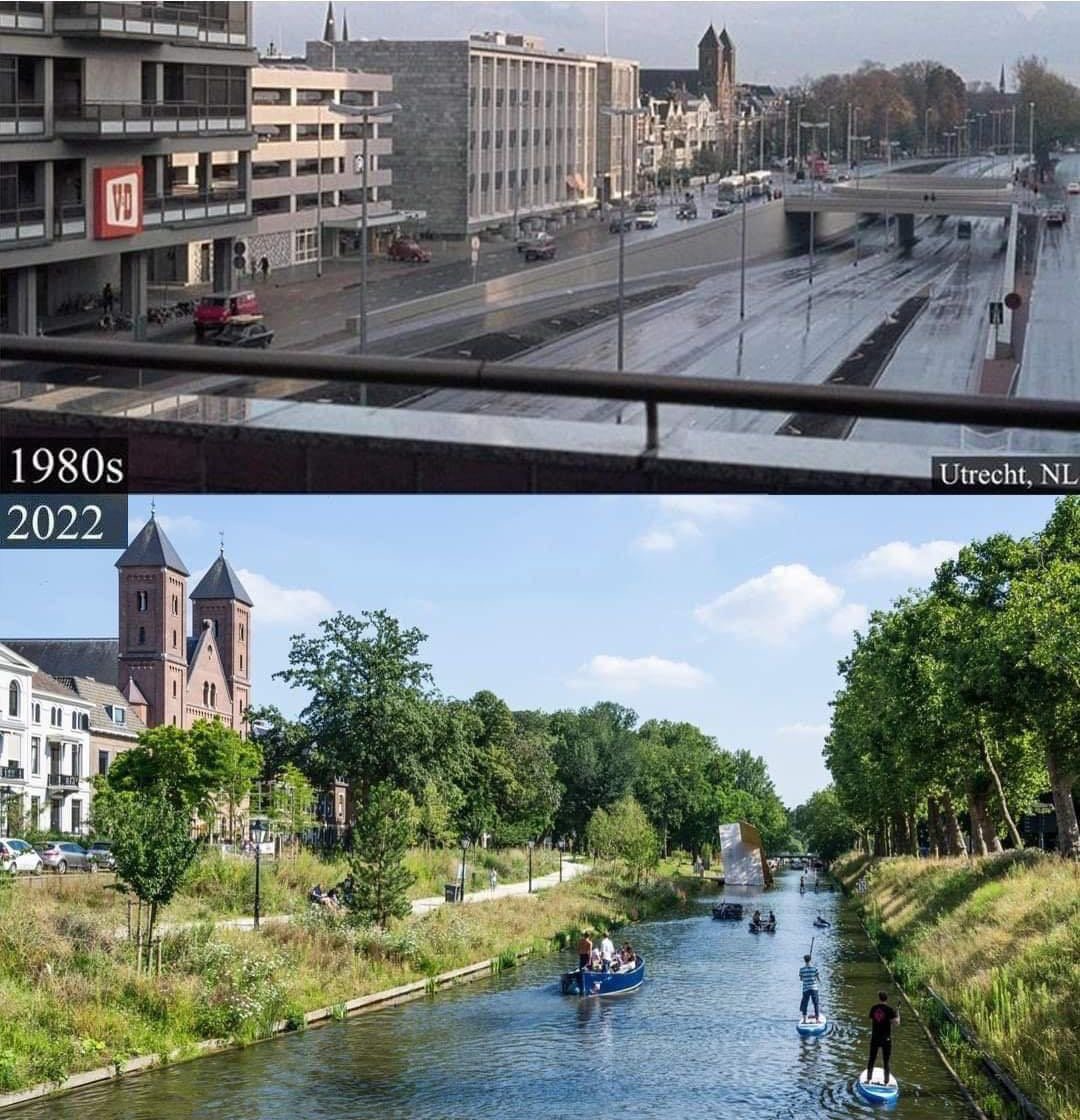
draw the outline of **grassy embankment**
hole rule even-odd
[[[258,935],[214,928],[209,922],[164,936],[162,976],[137,975],[131,944],[115,938],[116,916],[111,909],[72,904],[78,889],[89,899],[87,880],[62,885],[62,891],[8,889],[0,897],[0,1092],[61,1080],[70,1074],[139,1056],[191,1052],[198,1040],[229,1037],[243,1043],[264,1036],[272,1023],[283,1019],[302,1027],[304,1011],[336,1004],[490,958],[507,967],[525,950],[547,952],[571,944],[582,927],[618,926],[682,904],[693,884],[660,879],[640,890],[606,875],[590,874],[537,895],[508,897],[480,905],[446,907],[397,923],[387,932],[351,927],[346,921],[302,908],[294,923],[269,925]]]
[[[987,1090],[980,1062],[939,1008],[924,992],[928,983],[958,1016],[982,1048],[1047,1116],[1062,1120],[1080,1120],[1080,868],[1035,850],[975,860],[921,860],[898,858],[871,863],[862,856],[845,857],[833,869],[850,892],[865,867],[870,889],[861,900],[867,927],[902,984],[932,1026],[948,1056],[990,1116],[1009,1116],[1007,1108]]]

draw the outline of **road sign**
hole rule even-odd
[[[1012,292],[1005,296],[1004,301],[1005,307],[1012,311],[1018,310],[1022,305],[1023,301],[1021,295],[1015,292]]]
[[[480,248],[480,240],[478,236],[473,236],[471,240],[471,249],[474,254],[478,253]]]
[[[474,249],[471,253],[471,262],[473,266],[478,265],[479,255],[478,251]]]

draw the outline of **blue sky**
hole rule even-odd
[[[579,707],[607,698],[626,703],[645,718],[687,719],[726,746],[765,755],[784,801],[794,805],[828,780],[819,754],[837,681],[836,666],[867,610],[886,606],[909,587],[925,585],[937,561],[955,551],[955,544],[1003,530],[1022,536],[1046,523],[1053,500],[1021,497],[667,498],[619,497],[183,497],[158,499],[158,517],[196,579],[216,556],[219,529],[225,531],[226,552],[254,600],[253,703],[274,703],[294,716],[305,700],[270,676],[286,664],[289,637],[338,609],[352,613],[381,608],[430,635],[424,651],[443,694],[465,698],[488,687],[516,708]],[[4,591],[0,634],[23,637],[103,637],[116,635],[116,576],[113,552],[0,552],[0,586]],[[136,531],[149,515],[149,499],[131,498],[131,522]]]

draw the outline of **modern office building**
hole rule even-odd
[[[0,316],[8,330],[30,334],[41,320],[78,295],[99,292],[111,282],[123,308],[137,318],[146,311],[148,281],[155,275],[168,276],[197,233],[214,242],[212,277],[217,288],[231,286],[234,239],[251,234],[251,152],[255,143],[250,116],[250,73],[257,60],[251,45],[251,3],[49,3],[0,0]]]
[[[393,152],[388,161],[393,177],[395,202],[405,211],[426,210],[428,229],[439,236],[460,238],[483,230],[507,227],[529,217],[561,220],[587,211],[597,202],[598,189],[609,190],[623,153],[607,122],[600,124],[603,95],[636,104],[637,64],[545,49],[543,41],[529,36],[492,32],[457,41],[348,41],[307,43],[307,61],[316,66],[344,65],[393,76],[393,99],[403,107],[393,121]]]

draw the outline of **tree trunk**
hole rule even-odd
[[[942,817],[944,829],[946,854],[953,856],[967,856],[967,851],[965,843],[952,803],[950,792],[945,792],[942,797]]]
[[[875,823],[874,842],[874,855],[879,858],[885,856],[887,852],[886,832],[883,818],[879,817]]]
[[[977,792],[973,782],[969,782],[967,786],[967,796],[971,826],[971,841],[973,855],[984,856],[988,855],[985,838],[987,829],[985,799],[985,795]]]
[[[893,815],[894,854],[909,854],[910,848],[906,816],[902,811],[897,811]]]
[[[945,854],[946,849],[939,807],[939,800],[935,797],[927,797],[928,827],[930,839],[930,848],[932,856],[938,858]]]
[[[1060,764],[1051,749],[1047,749],[1046,757],[1057,821],[1058,848],[1061,855],[1066,858],[1080,859],[1080,831],[1072,795],[1072,786],[1076,776]]]
[[[1003,817],[1013,844],[1018,849],[1022,849],[1024,845],[1021,835],[1009,810],[1007,801],[999,775],[991,756],[985,733],[980,729],[977,735],[981,748],[983,760],[995,786]],[[1001,851],[1001,844],[999,839],[996,850]]]
[[[909,838],[910,850],[910,854],[914,857],[918,858],[919,854],[919,842],[917,817],[915,812],[911,809],[906,815],[907,826]]]
[[[998,830],[994,820],[988,808],[984,818],[984,833],[986,846],[989,854],[999,854],[1004,850],[1002,842],[998,834]]]

